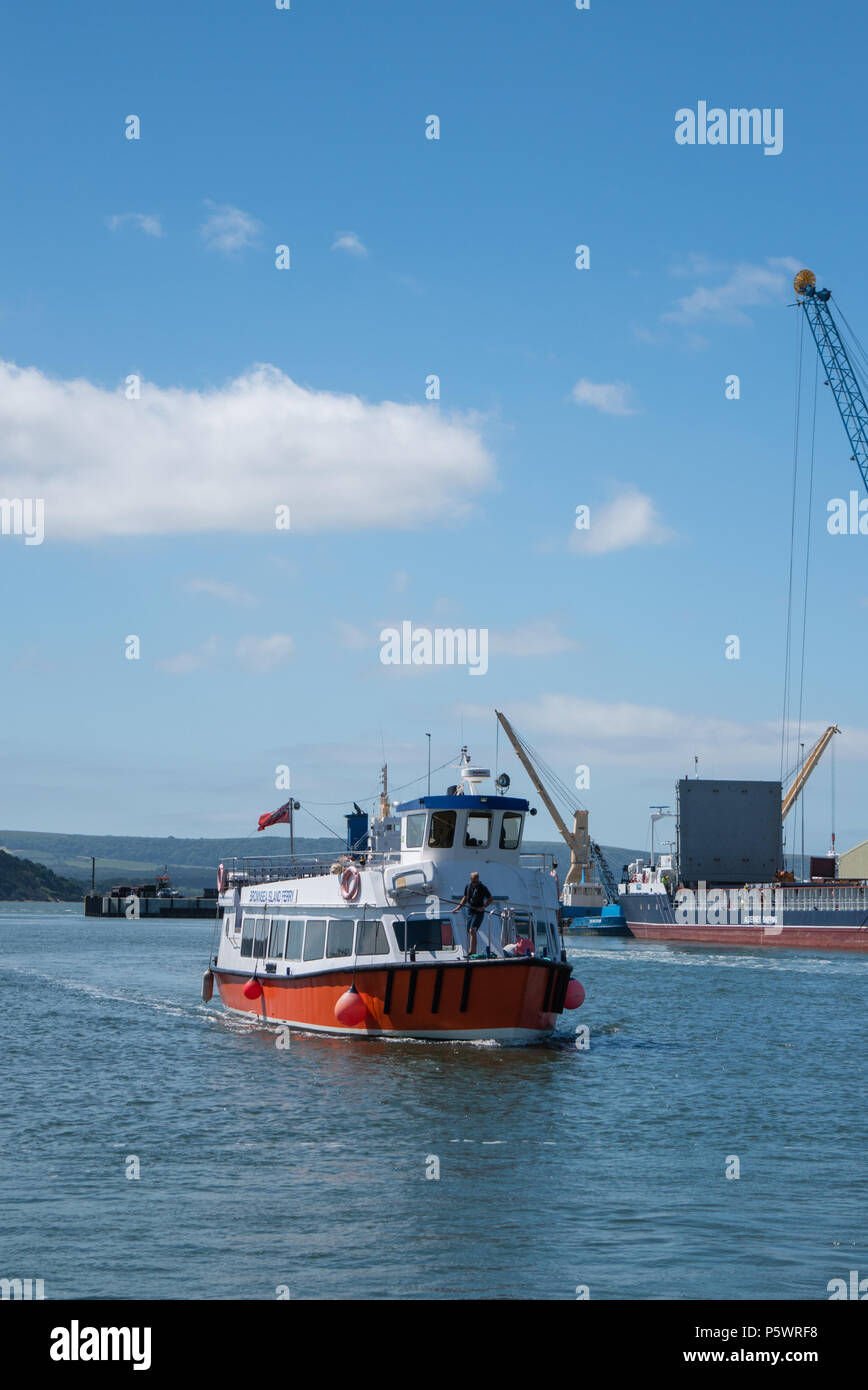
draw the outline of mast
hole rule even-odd
[[[387,764],[384,764],[381,770],[381,779],[380,808],[379,813],[381,819],[387,819],[391,813],[391,808],[388,793],[388,773]]]

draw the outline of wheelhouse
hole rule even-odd
[[[474,858],[483,850],[486,859],[512,861],[521,848],[525,817],[528,812],[528,802],[515,798],[458,795],[422,798],[397,806],[396,813],[400,819],[402,858],[435,858],[438,852],[448,852],[450,858],[463,857]]]

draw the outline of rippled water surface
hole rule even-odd
[[[827,1298],[828,1280],[868,1266],[866,1223],[865,1029],[868,958],[831,953],[707,949],[596,939],[569,951],[587,993],[586,1007],[565,1017],[553,1043],[525,1049],[294,1035],[289,1051],[276,1047],[276,1034],[201,1003],[199,992],[213,929],[207,922],[133,923],[82,919],[78,906],[6,904],[0,910],[0,983],[2,987],[2,1277],[44,1278],[47,1297],[270,1298],[284,1285],[294,1298],[575,1298],[577,1286],[588,1286],[591,1298]],[[589,1049],[574,1045],[578,1022],[590,1027]],[[140,1178],[124,1175],[130,1155],[139,1158]],[[741,1168],[738,1180],[724,1176],[734,1157]]]

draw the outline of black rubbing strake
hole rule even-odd
[[[443,976],[443,967],[441,966],[436,969],[435,975],[433,992],[431,1010],[432,1014],[436,1014],[439,1010]]]

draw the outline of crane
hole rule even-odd
[[[785,796],[782,803],[782,820],[785,820],[809,778],[821,759],[824,752],[834,735],[841,732],[836,724],[827,728],[810,751]]]
[[[799,297],[798,304],[803,309],[814,339],[853,451],[852,458],[858,465],[864,485],[868,491],[868,410],[860,384],[829,306],[831,292],[827,289],[817,289],[815,273],[804,268],[794,278],[794,289]]]
[[[570,831],[540,778],[527,751],[504,714],[495,710],[496,717],[540,796],[573,857],[574,862],[584,860],[583,848],[575,833]],[[618,888],[601,848],[597,843],[589,839],[589,845],[610,905],[619,900]]]

